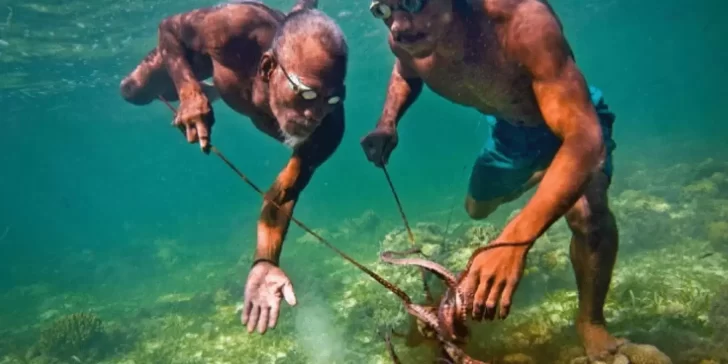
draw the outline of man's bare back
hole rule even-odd
[[[269,49],[276,30],[286,15],[257,2],[238,2],[194,10],[165,19],[160,25],[160,29],[172,29],[180,34],[183,42],[190,45],[192,52],[187,52],[184,56],[189,63],[196,78],[201,80],[212,78],[213,85],[202,84],[209,99],[220,97],[232,109],[243,115],[250,117],[256,127],[272,137],[280,140],[275,119],[265,106],[255,103],[252,92],[255,74],[258,69],[261,56],[265,50]],[[137,104],[146,104],[152,102],[160,94],[168,100],[175,101],[180,100],[159,48],[154,48],[141,65],[122,82],[122,94],[127,101]]]
[[[208,152],[211,147],[211,129],[215,122],[211,103],[219,96],[232,109],[250,118],[259,130],[292,148],[292,155],[267,192],[257,225],[257,242],[253,264],[247,278],[241,320],[251,332],[257,329],[261,334],[276,325],[282,297],[292,306],[296,303],[291,281],[279,266],[280,257],[294,207],[315,172],[337,149],[343,137],[345,84],[348,49],[343,33],[331,18],[316,10],[317,0],[299,0],[288,15],[257,2],[245,1],[194,10],[166,18],[159,25],[159,44],[121,84],[121,94],[130,104],[145,105],[160,97],[170,101],[180,101],[173,124],[185,132],[188,143],[199,142],[203,151]],[[212,85],[202,83],[212,77]]]

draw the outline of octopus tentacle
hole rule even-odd
[[[390,264],[403,265],[411,265],[425,268],[444,280],[448,288],[445,297],[439,306],[438,311],[438,321],[443,324],[437,326],[437,331],[443,336],[448,337],[453,340],[458,338],[458,332],[464,331],[464,325],[458,325],[460,322],[464,323],[467,319],[467,315],[465,301],[465,296],[457,286],[457,277],[440,264],[425,259],[417,258],[394,258],[395,255],[400,256],[418,252],[416,248],[402,252],[386,251],[380,254],[380,259]]]
[[[434,328],[438,328],[439,324],[437,317],[423,306],[415,304],[406,304],[406,310],[412,315]]]
[[[457,287],[457,280],[455,276],[444,267],[437,263],[421,258],[394,258],[395,255],[405,255],[414,250],[403,252],[385,251],[380,254],[380,259],[388,263],[398,265],[411,265],[421,267],[426,269],[445,281],[448,287],[453,288]]]
[[[387,254],[388,257],[395,256],[408,256],[414,254],[418,254],[425,258],[430,258],[422,251],[420,247],[414,246],[414,247],[402,252],[390,251],[386,251],[382,254]],[[429,303],[434,303],[434,299],[431,291],[429,287],[425,273],[426,269],[420,266],[420,269],[422,274],[423,286],[423,290],[425,291],[426,301]]]
[[[447,339],[440,335],[438,335],[438,340],[444,348],[448,356],[455,360],[456,363],[465,364],[486,364],[485,362],[479,361],[469,356],[459,347]],[[438,332],[440,332],[440,323],[437,317],[421,305],[413,304],[406,304],[407,311],[414,316],[432,327]]]

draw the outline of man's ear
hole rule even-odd
[[[277,63],[275,59],[270,51],[263,53],[261,58],[258,72],[264,82],[269,82],[272,76],[272,73],[277,65]]]

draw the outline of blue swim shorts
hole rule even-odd
[[[509,196],[519,192],[535,172],[545,170],[555,156],[561,144],[561,140],[551,132],[545,124],[537,127],[517,126],[489,115],[487,119],[490,125],[488,137],[474,164],[469,181],[469,195],[477,201],[486,201]],[[613,167],[612,163],[612,151],[617,147],[612,138],[612,125],[616,116],[609,110],[603,99],[603,94],[599,89],[589,86],[591,98],[598,114],[607,154],[603,168],[603,172],[611,179]]]

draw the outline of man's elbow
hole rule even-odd
[[[587,170],[590,172],[595,172],[601,169],[606,158],[606,150],[601,131],[598,129],[594,131],[590,130],[586,130],[573,134],[564,140],[564,145],[570,145],[570,149],[577,154],[582,162],[582,168]]]
[[[173,23],[177,23],[178,21],[179,16],[177,15],[173,15],[164,18],[160,21],[157,28],[158,32],[162,32],[162,33],[170,31],[173,27]]]
[[[583,155],[587,165],[588,170],[593,173],[601,170],[606,159],[606,150],[602,135],[601,130],[596,130],[598,131],[586,133],[582,137],[580,141],[583,151]]]
[[[151,103],[153,99],[144,89],[134,77],[129,76],[122,80],[119,86],[119,90],[120,94],[124,100],[134,105],[142,106]]]
[[[157,47],[160,53],[164,53],[165,48],[166,50],[171,45],[175,45],[180,42],[180,37],[183,31],[183,27],[189,23],[182,16],[181,14],[176,14],[165,18],[160,21],[157,27],[157,31],[158,43]]]

